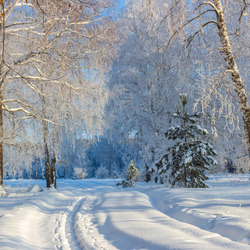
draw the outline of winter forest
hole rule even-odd
[[[39,0],[0,0],[0,249],[153,249],[249,249],[250,241],[249,185],[250,181],[250,51],[249,12],[250,4],[247,0]]]
[[[152,1],[148,0],[128,1],[124,7],[119,9],[119,3],[112,0],[84,1],[78,0],[70,1],[6,0],[0,2],[1,7],[0,74],[0,96],[1,100],[0,113],[0,183],[5,178],[46,178],[49,186],[53,184],[55,178],[92,178],[121,177],[132,159],[140,171],[140,179],[149,179],[154,167],[171,143],[164,135],[171,126],[181,125],[180,121],[172,118],[177,104],[181,105],[179,97],[183,92],[188,97],[187,112],[201,112],[200,124],[209,132],[208,141],[212,144],[217,152],[217,165],[212,164],[208,170],[212,173],[225,172],[237,172],[244,173],[249,171],[250,133],[249,82],[249,37],[248,2],[244,0],[216,1]]]
[[[128,1],[124,7],[119,9],[119,3],[112,0],[85,1],[77,0],[4,0],[1,1],[0,73],[0,155],[1,185],[4,179],[21,178],[46,178],[48,188],[55,183],[55,178],[115,178],[122,177],[132,159],[140,172],[140,179],[145,180],[157,177],[155,165],[173,143],[166,138],[165,133],[171,126],[182,126],[182,121],[173,118],[176,106],[182,107],[179,96],[184,93],[188,100],[186,107],[188,113],[200,112],[199,125],[208,131],[207,141],[213,145],[217,153],[216,159],[207,170],[210,173],[234,172],[245,173],[250,170],[249,153],[250,149],[249,64],[249,24],[248,15],[249,5],[246,0],[214,1],[208,2],[197,0],[152,1],[148,0]]]

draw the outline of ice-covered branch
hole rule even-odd
[[[0,81],[0,88],[1,88],[5,80],[10,72],[10,69],[8,69],[3,75],[1,80]]]
[[[195,8],[193,13],[195,13],[201,6],[206,5],[210,5],[217,14],[219,14],[219,11],[216,7],[212,2],[204,2],[200,4]]]
[[[188,25],[200,17],[209,12],[213,12],[216,10],[210,9],[208,10],[206,10],[198,15],[185,22],[184,24],[174,31],[174,33],[173,33],[168,41],[168,42],[164,49],[162,54],[162,58],[160,67],[158,71],[162,70],[163,68],[163,64],[165,56],[165,54],[169,47],[172,41],[179,32]]]
[[[188,47],[193,40],[197,34],[198,34],[202,31],[204,27],[210,24],[213,24],[217,26],[217,23],[214,21],[209,21],[207,22],[201,26],[201,28],[197,31],[190,37],[188,39],[188,43],[186,47]]]
[[[51,120],[41,117],[32,112],[27,109],[23,107],[11,108],[7,106],[7,105],[3,103],[3,110],[4,110],[10,113],[22,112],[26,114],[28,117],[29,118],[34,118],[38,120],[47,122],[54,125],[60,125],[56,123]],[[18,101],[16,102],[20,103],[22,102]]]

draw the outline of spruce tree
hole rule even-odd
[[[154,170],[157,174],[160,180],[167,179],[171,186],[185,187],[190,188],[204,188],[208,187],[204,182],[209,178],[204,174],[208,169],[209,165],[216,165],[217,163],[213,157],[217,155],[211,144],[206,141],[203,141],[203,138],[208,135],[208,131],[196,124],[197,120],[201,118],[201,114],[198,113],[190,114],[186,111],[187,97],[184,93],[180,95],[183,108],[181,112],[177,106],[177,110],[173,115],[174,118],[178,118],[182,120],[182,126],[177,126],[169,128],[165,134],[168,140],[173,140],[174,144],[172,147],[168,148],[166,153],[155,166]]]
[[[135,182],[138,181],[139,173],[139,171],[135,166],[132,160],[129,166],[126,174],[126,178],[125,179],[127,180],[123,180],[121,183],[119,182],[115,185],[117,186],[122,185],[123,187],[124,188],[129,187],[133,187]]]
[[[128,168],[126,175],[126,181],[130,182],[130,183],[134,184],[134,182],[138,181],[139,173],[138,169],[136,168],[134,163],[133,162],[132,160]]]

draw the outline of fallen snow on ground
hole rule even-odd
[[[138,183],[136,188],[124,188],[115,186],[117,181],[111,180],[58,180],[58,189],[46,190],[45,181],[40,180],[34,181],[29,180],[11,181],[5,181],[5,190],[6,196],[0,198],[0,249],[104,249],[108,250],[117,249],[215,249],[250,249],[250,175],[236,175],[224,176],[212,176],[208,182],[210,189],[171,189],[162,185],[154,184]]]

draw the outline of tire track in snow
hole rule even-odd
[[[97,201],[97,197],[90,193],[88,195],[77,198],[70,207],[67,212],[62,213],[57,220],[58,225],[55,230],[56,236],[56,248],[59,249],[66,250],[70,249],[74,250],[87,249],[89,250],[94,249],[105,249],[101,246],[104,240],[103,236],[99,234],[96,228],[92,222],[91,213],[92,208]]]
[[[62,213],[57,220],[58,225],[55,230],[56,236],[56,243],[57,241],[56,247],[57,249],[66,250],[70,249],[74,250],[83,249],[83,248],[80,243],[79,245],[77,234],[75,228],[75,222],[77,215],[87,198],[87,196],[82,196],[84,197],[78,197],[67,210],[67,211]]]
[[[66,220],[65,231],[66,237],[70,246],[71,249],[75,250],[79,249],[83,249],[83,248],[79,242],[79,239],[78,239],[76,230],[75,225],[75,221],[78,213],[81,208],[86,201],[86,200],[88,196],[83,197],[85,198],[78,198],[74,205],[73,205],[72,209],[68,214]]]
[[[89,249],[87,250],[96,249],[104,249],[101,245],[100,239],[101,235],[100,236],[98,232],[92,221],[93,216],[91,215],[91,211],[93,207],[97,200],[96,196],[91,195],[86,197],[81,205],[80,209],[75,213],[74,217],[72,217],[75,233],[75,235],[79,245],[80,245],[81,249]]]
[[[56,249],[62,249],[60,250],[66,249],[70,249],[70,247],[67,239],[65,233],[65,227],[67,215],[64,211],[64,213],[61,213],[58,219],[56,219],[57,228],[56,226],[55,231],[56,238],[55,236],[56,245]]]
[[[71,249],[70,244],[72,240],[71,238],[71,234],[70,230],[66,229],[70,226],[69,219],[73,214],[73,213],[77,208],[77,204],[81,201],[85,199],[79,197],[75,199],[73,203],[66,211],[61,213],[59,217],[59,218],[56,219],[57,228],[56,226],[55,231],[56,239],[55,237],[56,245],[56,249],[66,250],[67,249]],[[76,248],[74,249],[80,249],[78,248],[80,247]]]

